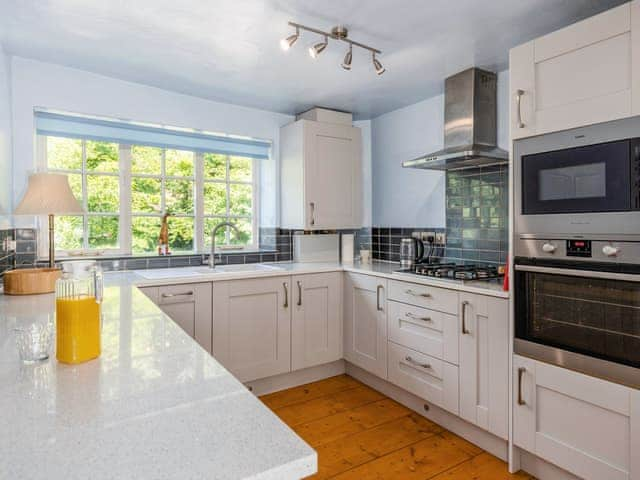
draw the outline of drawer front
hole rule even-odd
[[[186,284],[184,285],[176,285],[159,287],[158,292],[158,305],[164,305],[178,303],[195,303],[196,297],[196,290],[197,284]]]
[[[457,292],[441,288],[397,281],[389,281],[389,299],[409,304],[456,315],[458,311],[458,296]]]
[[[399,387],[404,389],[431,403],[449,411],[457,415],[459,411],[458,402],[458,367],[449,363],[388,341],[388,380]]]
[[[400,345],[454,364],[458,364],[458,333],[457,328],[458,316],[392,301],[388,301],[388,330],[389,340]]]

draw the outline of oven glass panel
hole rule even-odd
[[[620,141],[528,155],[522,157],[522,214],[610,212],[631,210],[632,183],[631,164],[631,140]]]
[[[516,275],[516,337],[538,343],[640,368],[640,283],[594,278],[586,278],[543,273],[518,271]]]

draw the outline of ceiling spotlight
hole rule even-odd
[[[309,47],[309,53],[311,57],[315,59],[327,46],[328,42],[328,38],[325,34],[324,41],[316,44],[311,47]]]
[[[345,70],[349,70],[351,69],[352,57],[352,45],[350,45],[349,51],[346,53],[343,61],[341,65]]]
[[[375,70],[378,75],[382,75],[386,70],[379,60],[375,57],[375,51],[372,55],[372,59]]]
[[[294,44],[297,40],[299,36],[299,29],[300,28],[296,27],[296,33],[288,37],[281,40],[280,43],[281,48],[285,51],[289,50]]]

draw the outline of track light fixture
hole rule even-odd
[[[373,54],[372,52],[372,61],[377,75],[382,75],[386,70],[379,60],[376,57],[375,51]]]
[[[292,47],[299,37],[299,29],[300,28],[296,27],[296,33],[288,37],[281,40],[280,43],[282,50],[286,51],[290,49]]]
[[[300,30],[304,30],[318,34],[324,37],[324,41],[317,43],[309,48],[309,53],[312,58],[317,58],[327,47],[329,38],[349,44],[349,50],[345,55],[341,66],[346,70],[351,70],[353,55],[352,51],[354,46],[370,51],[372,54],[372,60],[375,70],[378,75],[382,75],[386,70],[376,56],[383,53],[379,50],[374,48],[347,38],[348,34],[348,30],[343,26],[337,26],[332,28],[331,32],[327,32],[317,29],[292,22],[287,23],[296,29],[296,33],[280,41],[281,48],[285,51],[292,47],[298,39],[300,34]]]
[[[327,46],[328,44],[328,36],[326,35],[325,34],[324,41],[316,44],[311,47],[309,47],[309,53],[311,57],[315,59]]]
[[[350,45],[349,50],[345,55],[344,59],[341,65],[343,69],[348,70],[352,69],[351,68],[352,58],[352,45]]]

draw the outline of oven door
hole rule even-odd
[[[616,212],[632,210],[632,195],[633,165],[630,159],[633,152],[633,143],[630,139],[620,141],[527,155],[522,156],[522,215],[555,213],[556,214]]]
[[[550,266],[543,261],[529,262],[517,260],[514,273],[515,301],[515,348],[516,353],[637,388],[640,387],[640,292],[640,270],[633,266],[608,265],[556,261]]]

